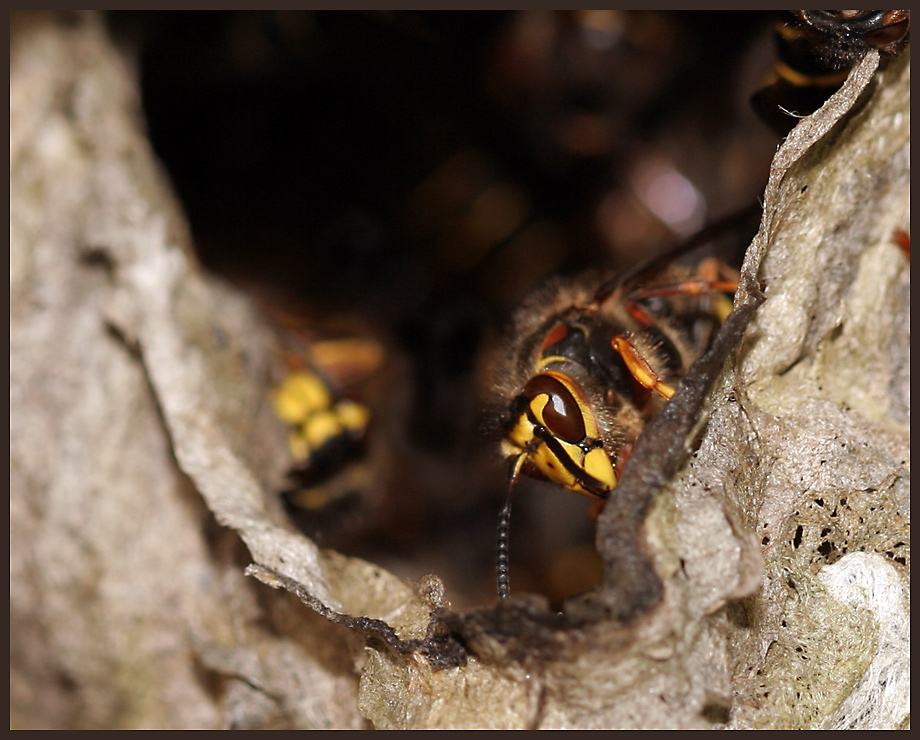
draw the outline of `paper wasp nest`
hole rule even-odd
[[[184,226],[139,127],[134,83],[93,16],[34,16],[18,19],[11,54],[11,725],[75,726],[288,726],[375,727],[898,727],[909,724],[909,261],[893,235],[910,230],[910,52],[876,74],[877,54],[868,55],[824,108],[798,125],[777,153],[764,200],[762,227],[747,253],[735,323],[643,436],[598,525],[597,547],[607,569],[602,587],[553,614],[541,599],[520,594],[497,606],[453,613],[435,576],[414,588],[374,565],[324,551],[283,524],[263,476],[284,452],[283,436],[262,399],[276,372],[269,334],[242,297],[195,271]],[[242,573],[246,563],[228,555],[237,536],[260,567],[255,573],[271,584],[294,587],[318,614]]]

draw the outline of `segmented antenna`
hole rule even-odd
[[[510,592],[509,579],[509,556],[510,520],[512,505],[512,493],[527,455],[520,455],[514,462],[510,476],[508,490],[503,507],[499,515],[497,545],[497,566],[496,570],[498,594],[501,600],[508,598]]]
[[[499,517],[497,542],[498,546],[497,559],[497,587],[499,598],[506,599],[509,595],[509,545],[511,502],[512,498],[510,485],[509,490]]]

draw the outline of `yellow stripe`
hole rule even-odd
[[[536,370],[538,374],[549,365],[555,363],[570,363],[573,361],[563,356],[547,356],[538,360]]]
[[[794,86],[799,87],[823,87],[841,84],[846,78],[849,70],[823,75],[809,76],[796,71],[783,62],[778,60],[775,64],[775,70],[776,74]]]

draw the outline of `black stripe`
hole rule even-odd
[[[538,422],[533,415],[532,410],[528,409],[527,418],[533,425],[534,436],[539,438],[549,448],[551,452],[586,491],[601,498],[608,498],[609,492],[601,481],[588,474],[571,459],[554,435],[545,427]]]

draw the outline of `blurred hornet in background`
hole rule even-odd
[[[293,464],[287,474],[290,486],[281,492],[284,502],[303,528],[316,537],[325,529],[341,525],[343,517],[359,505],[363,492],[368,488],[372,474],[367,452],[366,439],[371,414],[366,406],[345,396],[336,382],[354,372],[365,373],[380,363],[374,347],[358,340],[340,339],[319,341],[311,344],[309,362],[293,355],[289,359],[291,371],[272,396],[275,414],[289,426],[288,438]]]
[[[737,287],[737,272],[712,257],[691,268],[674,265],[675,252],[685,252],[685,246],[594,289],[577,284],[555,283],[526,303],[516,317],[510,334],[515,345],[504,368],[497,368],[498,393],[510,402],[510,414],[506,416],[500,450],[511,466],[508,494],[499,521],[498,590],[501,598],[508,597],[508,540],[512,490],[521,473],[546,480],[594,499],[593,517],[616,485],[634,444],[646,422],[663,407],[692,363],[705,352],[719,327],[732,310],[730,296]]]
[[[870,50],[876,49],[885,57],[897,57],[909,44],[910,10],[790,10],[781,12],[774,28],[778,49],[771,84],[753,96],[752,103],[764,120],[781,134],[787,134],[797,122],[797,118],[814,112],[841,86],[852,67]]]

